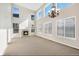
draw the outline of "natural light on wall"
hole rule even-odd
[[[24,29],[28,27],[28,19],[26,20],[20,24],[20,29]]]

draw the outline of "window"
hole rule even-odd
[[[42,25],[38,25],[37,28],[37,32],[41,34],[42,32],[43,34],[43,25],[41,24]]]
[[[31,32],[35,32],[35,29],[33,28],[32,27]]]
[[[13,23],[13,33],[19,33],[19,24],[17,23]]]
[[[49,23],[44,24],[44,30],[45,32],[43,33],[48,34],[52,34],[52,22],[47,22]]]
[[[18,18],[19,16],[19,8],[18,8],[13,5],[12,9],[12,13],[13,17],[14,17]]]
[[[52,23],[48,23],[48,33],[51,34],[52,34]]]
[[[57,7],[58,9],[62,9],[67,8],[71,6],[71,3],[57,3]]]
[[[52,4],[47,4],[45,8],[45,15],[47,16],[49,11],[51,10],[52,6]]]
[[[38,14],[40,19],[42,16],[42,10],[40,10]]]
[[[70,37],[75,38],[75,18],[72,17],[72,18],[65,19],[65,37]]]
[[[35,15],[31,15],[31,20],[35,20]]]
[[[64,36],[64,20],[58,20],[57,25],[57,35],[62,36]]]
[[[60,36],[71,38],[75,38],[75,17],[70,17],[65,19],[59,20],[57,22],[57,35]]]
[[[42,10],[39,10],[37,13],[37,19],[38,19],[42,18],[43,14]]]
[[[31,32],[35,32],[35,27],[36,26],[32,25],[31,30]]]
[[[45,24],[44,26],[44,30],[45,32],[43,33],[47,34],[48,32],[48,24]]]
[[[41,23],[40,28],[41,33],[43,33],[43,23],[42,25]]]

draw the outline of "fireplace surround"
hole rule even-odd
[[[23,35],[28,35],[28,31],[23,31]]]

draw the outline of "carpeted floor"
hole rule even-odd
[[[79,57],[79,50],[66,46],[52,41],[42,38],[35,36],[33,36],[29,37],[28,36],[21,38],[17,38],[13,40],[13,42],[9,44],[5,52],[4,56],[73,56],[71,55],[75,56],[78,55]]]

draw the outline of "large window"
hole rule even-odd
[[[67,18],[60,20],[57,21],[57,35],[60,36],[71,38],[75,38],[75,17],[70,17],[68,18]]]
[[[75,36],[75,18],[72,17],[72,18],[65,19],[65,37],[70,37],[74,38]]]

